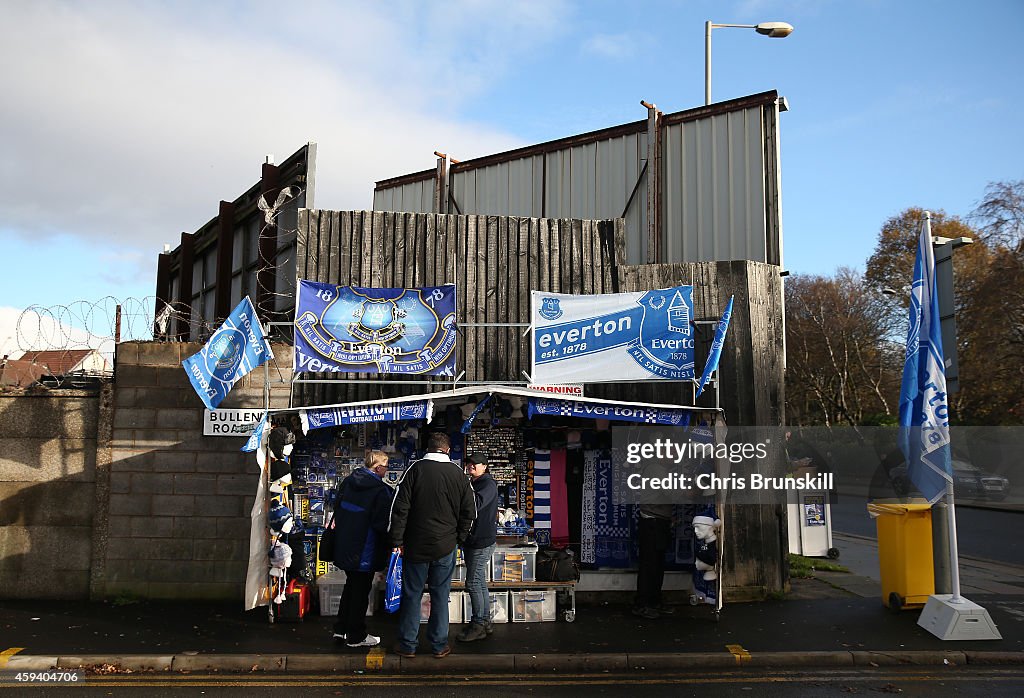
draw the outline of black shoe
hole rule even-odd
[[[654,608],[660,615],[665,616],[673,615],[675,611],[672,607],[660,604],[654,607]]]
[[[487,638],[486,628],[483,624],[473,623],[470,625],[457,635],[456,639],[461,642],[471,642]]]

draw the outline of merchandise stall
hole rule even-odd
[[[661,404],[619,402],[579,396],[559,396],[543,390],[510,386],[476,386],[393,399],[272,411],[269,420],[286,425],[298,438],[289,461],[292,479],[286,501],[294,517],[301,521],[301,576],[318,584],[321,614],[335,613],[345,575],[321,556],[318,545],[338,483],[363,461],[366,450],[382,450],[390,456],[386,482],[397,485],[406,467],[422,455],[427,433],[444,430],[452,441],[451,458],[459,464],[468,453],[485,454],[499,493],[499,539],[488,573],[495,622],[573,621],[576,613],[576,579],[538,579],[538,554],[551,549],[565,549],[575,567],[585,570],[631,570],[636,566],[637,508],[615,487],[612,428],[627,425],[683,425],[693,421],[695,434],[720,415],[720,411]],[[708,503],[678,504],[676,537],[666,560],[668,569],[693,570],[695,543],[690,522]],[[449,607],[452,623],[467,616],[468,594],[464,593],[465,568],[459,559]]]

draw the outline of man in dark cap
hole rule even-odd
[[[456,639],[465,642],[483,639],[491,633],[490,597],[486,579],[487,563],[495,549],[498,501],[497,485],[488,471],[486,454],[471,454],[464,460],[475,496],[477,516],[470,534],[462,544],[466,565],[466,588],[470,596],[472,607],[472,623],[460,633]]]

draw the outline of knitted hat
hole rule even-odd
[[[704,524],[709,525],[715,527],[720,526],[722,522],[720,519],[714,519],[709,516],[703,515],[699,515],[694,517],[693,516],[692,524],[695,525]]]
[[[290,430],[282,426],[274,428],[271,432],[269,438],[269,446],[273,457],[279,460],[284,460],[291,453],[289,448],[287,454],[285,451],[287,446],[295,444],[295,436]]]
[[[292,530],[294,523],[293,517],[290,509],[277,498],[272,500],[271,508],[268,514],[268,524],[273,531],[277,533],[287,533]]]

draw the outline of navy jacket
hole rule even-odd
[[[342,481],[334,506],[334,519],[336,523],[335,547],[333,553],[334,564],[344,571],[376,571],[384,569],[388,558],[387,535],[388,521],[393,491],[382,479],[368,469],[360,467]]]
[[[485,473],[471,482],[475,496],[477,512],[477,516],[470,534],[463,543],[463,548],[478,549],[486,548],[496,542],[496,536],[498,501],[498,491],[497,486],[490,473]]]
[[[405,562],[420,563],[438,560],[453,552],[457,545],[465,541],[476,517],[475,499],[469,481],[460,467],[452,462],[445,454],[430,452],[407,468],[398,485],[391,512],[389,533],[393,547],[403,547]]]

